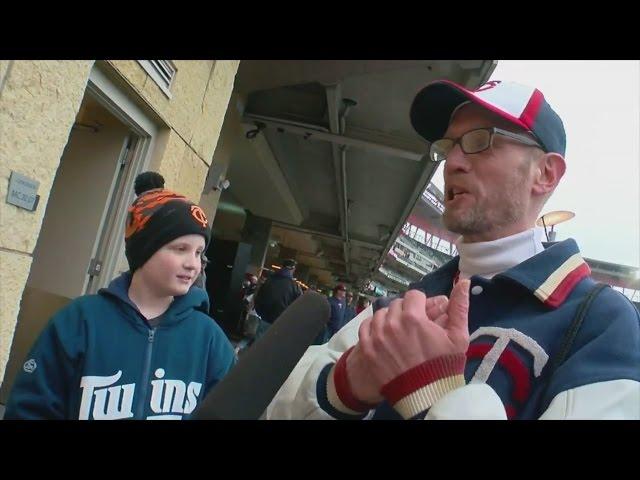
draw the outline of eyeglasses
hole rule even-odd
[[[448,155],[456,144],[460,144],[462,151],[466,154],[470,154],[479,153],[486,150],[492,146],[494,136],[497,134],[504,136],[529,146],[534,146],[545,150],[539,143],[528,137],[495,127],[475,129],[467,132],[457,139],[444,138],[435,141],[431,144],[429,157],[434,162],[440,162],[446,160]]]

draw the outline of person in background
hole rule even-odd
[[[356,306],[354,302],[354,293],[348,290],[345,297],[345,308],[343,322],[340,328],[344,327],[346,324],[356,316]]]
[[[358,315],[359,314],[369,306],[371,302],[370,301],[367,297],[363,296],[360,296],[358,300],[356,310],[356,315]]]
[[[332,295],[329,299],[329,303],[331,308],[329,321],[327,325],[327,340],[331,338],[344,324],[345,311],[346,307],[346,287],[342,284],[337,284],[333,290]]]
[[[293,278],[296,266],[295,260],[291,259],[285,259],[282,263],[282,268],[275,272],[260,286],[255,295],[254,307],[261,319],[256,336],[256,340],[262,336],[277,319],[284,310],[300,296],[302,292],[299,286]]]

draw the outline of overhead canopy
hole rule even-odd
[[[409,106],[418,90],[433,79],[447,78],[473,89],[487,80],[495,67],[495,61],[241,61],[234,90],[243,101],[240,134],[235,142],[227,175],[232,185],[224,196],[255,215],[274,220],[271,238],[280,245],[297,251],[297,262],[308,267],[320,284],[331,285],[337,281],[358,284],[370,278],[382,262],[387,251],[433,174],[435,165],[427,159],[428,144],[415,133],[409,122]]]

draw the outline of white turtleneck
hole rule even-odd
[[[543,235],[541,229],[535,227],[520,233],[488,242],[464,243],[461,236],[455,244],[460,256],[459,268],[461,278],[468,278],[473,275],[478,275],[486,278],[490,278],[519,264],[544,250],[542,243]]]

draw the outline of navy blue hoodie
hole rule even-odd
[[[196,405],[233,365],[235,358],[232,346],[220,328],[206,313],[209,307],[208,296],[204,290],[193,286],[187,294],[175,298],[168,309],[160,318],[156,327],[152,328],[128,297],[131,274],[125,273],[111,282],[107,289],[101,289],[98,294],[80,297],[55,314],[34,345],[16,380],[6,407],[5,419],[184,419],[189,417]]]

